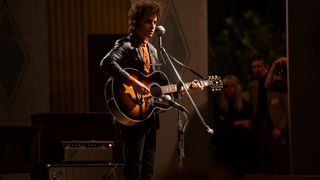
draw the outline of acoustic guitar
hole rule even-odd
[[[131,68],[124,69],[132,76],[141,82],[145,85],[150,89],[150,93],[146,95],[142,95],[139,93],[134,91],[133,87],[127,85],[112,78],[108,80],[105,86],[105,98],[108,109],[118,122],[122,123],[123,125],[132,126],[144,121],[150,117],[154,111],[159,110],[169,110],[173,107],[167,103],[163,103],[161,96],[168,94],[173,98],[173,94],[172,93],[180,91],[178,88],[177,84],[170,84],[170,83],[167,77],[163,72],[159,71],[155,71],[149,75],[145,75],[135,69]],[[210,86],[213,91],[220,91],[223,87],[222,79],[218,76],[209,76],[207,80],[199,80],[203,87]],[[191,82],[185,83],[188,91],[190,88]]]

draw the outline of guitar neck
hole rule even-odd
[[[176,84],[169,84],[171,85],[162,86],[161,89],[163,94],[169,93],[173,93],[178,91],[178,85]],[[200,82],[203,87],[209,86],[210,85],[208,80],[201,80]],[[189,83],[185,83],[187,90],[190,90],[191,82],[187,82]],[[186,89],[183,87],[181,87],[180,91],[184,91]]]

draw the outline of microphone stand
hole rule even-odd
[[[184,134],[186,125],[188,121],[188,119],[186,119],[186,122],[184,126],[183,124],[183,120],[180,111],[178,111],[178,142],[178,153],[179,165],[178,163],[179,170],[182,170],[183,168],[183,159],[185,158],[184,147]],[[181,95],[178,94],[178,101],[180,104]]]
[[[160,54],[163,60],[165,59],[168,61],[172,68],[175,73],[176,76],[181,84],[181,86],[178,90],[182,87],[184,88],[185,92],[190,100],[198,115],[201,120],[208,129],[210,129],[210,127],[205,124],[202,116],[188,91],[188,87],[186,85],[183,81],[181,77],[173,63],[171,59],[167,53],[165,49],[166,48],[160,47]],[[183,124],[180,112],[178,110],[178,139],[179,157],[179,169],[181,170],[183,167],[183,158],[185,157],[184,150],[184,133],[187,126],[188,120],[186,122],[184,126]]]

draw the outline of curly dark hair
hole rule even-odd
[[[157,1],[147,0],[142,0],[144,1],[140,1],[135,4],[130,8],[128,16],[129,18],[129,32],[133,34],[136,28],[136,27],[145,15],[156,16],[157,16],[158,20],[160,17],[160,11],[161,7],[159,3]]]

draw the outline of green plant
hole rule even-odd
[[[269,64],[278,57],[286,55],[285,30],[285,24],[279,25],[268,18],[260,16],[252,10],[248,10],[240,17],[226,17],[224,21],[225,26],[220,32],[214,43],[212,41],[209,48],[209,72],[219,74],[223,76],[227,74],[234,74],[239,78],[244,86],[247,82],[250,71],[251,60],[256,57],[265,59]]]

